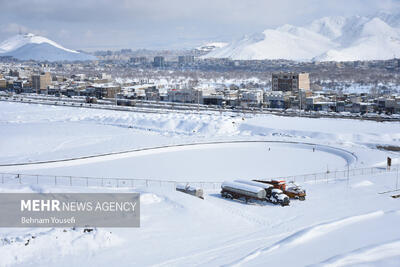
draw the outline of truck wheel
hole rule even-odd
[[[305,197],[303,196],[301,197],[299,197],[299,199],[300,201],[304,201],[305,199]]]

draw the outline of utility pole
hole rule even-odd
[[[196,71],[195,76],[194,85],[193,90],[195,86],[196,87],[197,87],[197,111],[199,114],[199,112],[200,106],[199,108],[200,102],[200,89],[201,88],[196,86],[198,86],[199,81],[198,78],[197,72]]]
[[[198,89],[197,92],[197,105],[198,103],[197,107],[197,111],[199,114],[199,110],[200,106],[199,108],[200,96],[200,89]]]
[[[303,90],[299,89],[299,93],[300,107],[300,113],[302,109],[302,91]]]
[[[301,118],[302,115],[302,91],[303,90],[299,89],[299,95],[300,107],[299,114]]]
[[[400,164],[397,165],[396,176],[396,191],[398,189],[398,185],[399,173],[399,168]]]

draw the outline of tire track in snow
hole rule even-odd
[[[385,214],[382,210],[370,213],[361,215],[353,216],[342,219],[336,220],[329,222],[316,225],[302,229],[277,242],[271,246],[265,247],[260,248],[250,253],[246,256],[224,266],[239,266],[244,263],[246,263],[258,257],[269,253],[282,248],[296,246],[308,242],[326,234],[339,229],[346,226],[379,217]]]
[[[357,265],[366,264],[372,262],[383,260],[387,258],[396,257],[396,256],[400,257],[400,239],[394,241],[382,244],[375,245],[362,248],[346,253],[335,256],[324,261],[319,264],[311,265],[312,266],[336,267],[352,265]]]
[[[225,250],[233,249],[246,244],[254,242],[265,241],[278,237],[285,235],[283,234],[274,235],[265,237],[254,238],[243,240],[233,242],[231,241],[226,241],[227,245],[223,245],[209,249],[205,250],[189,255],[171,259],[151,266],[155,267],[170,266],[179,265],[179,262],[183,261],[184,265],[187,265],[188,259],[192,259],[201,256],[202,259],[210,261],[211,258],[206,256],[215,254],[213,253],[218,253],[216,257],[220,256],[222,251],[227,251]],[[195,265],[202,266],[202,262]],[[203,258],[207,257],[206,259]]]
[[[258,216],[246,210],[247,205],[243,202],[240,208],[237,207],[237,201],[228,201],[219,197],[215,197],[208,198],[215,207],[221,208],[221,211],[226,212],[239,217],[251,223],[263,227],[263,229],[241,235],[229,240],[224,241],[225,244],[209,249],[204,250],[185,256],[174,258],[152,265],[153,267],[185,265],[189,260],[193,266],[202,266],[211,264],[212,261],[220,257],[220,255],[244,245],[254,243],[253,247],[256,247],[260,241],[265,242],[274,239],[280,238],[286,235],[286,233],[275,234],[261,237],[251,238],[247,236],[252,235],[261,234],[265,232],[265,227],[271,227],[273,228],[286,222],[271,223],[268,219],[262,216]],[[268,206],[276,206],[270,203],[265,204],[253,203],[257,205]],[[290,221],[295,220],[292,217]]]

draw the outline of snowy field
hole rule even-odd
[[[30,174],[37,174],[74,176],[78,174],[85,177],[104,177],[146,179],[171,180],[186,182],[194,181],[217,182],[232,179],[232,177],[245,179],[249,177],[262,178],[286,175],[291,175],[340,170],[346,169],[347,164],[355,163],[355,157],[348,152],[334,149],[320,145],[309,145],[298,143],[277,143],[273,142],[241,143],[236,141],[235,143],[215,143],[181,146],[164,147],[120,154],[58,162],[52,162],[40,164],[31,164],[20,166],[2,167],[3,171],[12,173],[19,172]],[[298,160],[302,157],[308,157],[307,161]]]
[[[377,193],[395,189],[397,172],[339,178],[335,181],[299,181],[307,191],[307,201],[292,200],[289,207],[274,206],[268,203],[246,203],[220,198],[219,189],[207,189],[203,200],[163,187],[111,188],[68,186],[45,184],[0,184],[0,192],[141,192],[141,227],[132,229],[104,228],[86,234],[80,229],[0,228],[0,266],[153,266],[263,266],[267,265],[294,266],[400,266],[400,200],[391,198],[391,194]],[[218,113],[206,115],[186,114],[148,114],[22,104],[1,102],[0,107],[0,172],[32,174],[135,178],[183,181],[215,181],[263,178],[379,166],[390,156],[397,162],[398,154],[376,149],[377,145],[400,146],[400,124],[352,120],[318,119],[266,116],[230,117]],[[63,159],[71,160],[49,163],[45,162]],[[26,165],[9,166],[17,162]],[[79,159],[85,156],[95,156],[87,159]],[[198,145],[175,146],[194,143]],[[263,141],[259,142],[241,142],[237,141]]]

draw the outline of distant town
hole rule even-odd
[[[297,62],[285,60],[258,60],[202,59],[201,55],[208,51],[192,51],[180,55],[175,52],[163,52],[168,56],[156,55],[151,58],[149,52],[139,56],[129,49],[116,52],[96,52],[97,61],[75,62],[51,62],[19,61],[9,57],[2,57],[0,64],[0,89],[3,99],[18,95],[27,98],[36,96],[65,97],[83,103],[99,104],[104,103],[122,106],[139,106],[153,108],[158,107],[156,103],[165,103],[176,108],[183,104],[194,109],[240,110],[257,112],[274,111],[279,113],[286,112],[318,114],[323,115],[357,116],[369,118],[388,118],[397,119],[400,112],[400,59],[373,61],[341,62]]]

